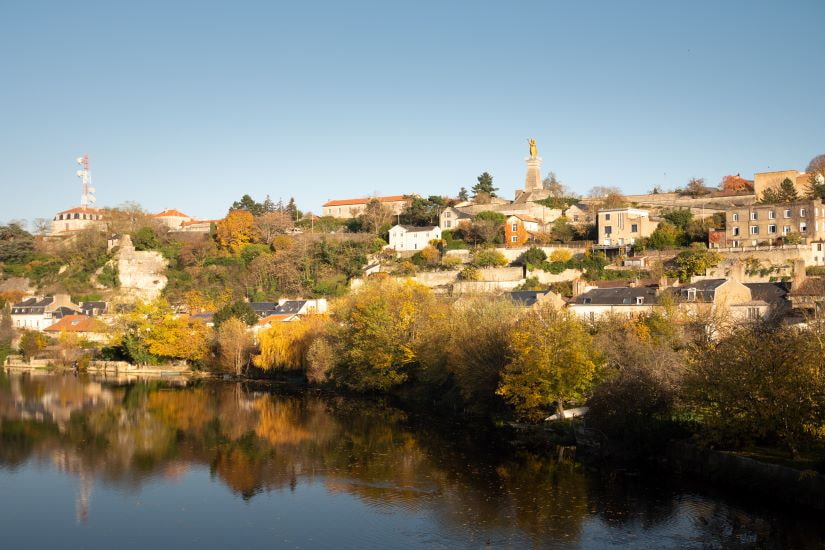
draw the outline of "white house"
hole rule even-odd
[[[437,226],[432,226],[418,227],[406,225],[396,225],[389,230],[389,247],[397,251],[413,251],[420,250],[427,246],[431,240],[441,240],[441,228]]]
[[[72,302],[68,294],[56,294],[52,296],[40,297],[31,297],[11,306],[11,317],[13,324],[16,328],[42,331],[65,316],[77,313],[80,307]]]
[[[175,209],[168,209],[151,216],[171,229],[181,229],[185,224],[193,221],[193,218]]]

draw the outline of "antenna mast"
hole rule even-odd
[[[76,174],[81,180],[82,184],[81,207],[84,208],[88,208],[96,202],[95,193],[95,188],[92,187],[91,180],[88,155],[85,155],[77,158],[77,163],[81,166],[81,170],[78,170]]]

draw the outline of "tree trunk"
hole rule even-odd
[[[558,399],[556,403],[557,411],[558,417],[559,415],[559,420],[564,420],[565,418],[565,412],[563,407],[563,403],[561,399]]]

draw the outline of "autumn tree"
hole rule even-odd
[[[371,199],[365,207],[364,211],[359,217],[363,230],[376,235],[387,229],[391,224],[393,220],[393,214],[391,209],[385,204],[376,199]]]
[[[542,181],[542,185],[544,190],[548,191],[550,197],[557,198],[564,198],[569,196],[569,190],[564,184],[559,181],[555,173],[551,171]]]
[[[231,210],[224,219],[219,222],[217,227],[216,238],[219,245],[233,254],[237,254],[246,245],[253,241],[256,235],[253,214],[246,210]]]
[[[488,173],[484,171],[477,179],[477,183],[472,187],[473,197],[475,200],[481,193],[485,194],[489,197],[496,197],[496,191],[499,189],[493,186],[493,177]]]
[[[336,309],[337,318],[342,320],[340,348],[342,352],[341,364],[335,378],[346,387],[360,391],[388,390],[406,381],[417,358],[415,350],[425,327],[436,317],[445,315],[444,309],[429,289],[412,281],[400,282],[390,279],[372,281],[347,297]]]
[[[563,416],[565,403],[585,397],[589,391],[600,361],[591,343],[591,337],[583,323],[567,310],[557,310],[548,305],[532,311],[521,318],[510,332],[509,361],[503,372],[497,392],[514,407],[519,416],[535,420],[543,418],[550,406],[554,404],[559,416]]]
[[[269,245],[271,245],[275,237],[280,234],[284,234],[293,227],[294,223],[289,212],[267,212],[255,218],[254,223],[255,228],[262,241]]]
[[[682,191],[682,194],[695,198],[700,196],[709,194],[711,191],[705,184],[704,178],[694,178],[696,177],[690,179],[688,183]]]
[[[218,350],[218,360],[221,367],[237,376],[242,375],[249,362],[253,347],[253,342],[247,324],[237,318],[233,317],[222,323],[216,332],[216,342]]]
[[[739,174],[734,175],[728,175],[722,178],[719,188],[724,191],[740,193],[749,192],[753,193],[753,182],[741,177]]]
[[[213,318],[213,322],[216,327],[220,327],[222,323],[231,319],[237,319],[249,326],[256,324],[258,320],[258,316],[252,306],[247,302],[239,300],[229,303],[216,312]]]
[[[308,382],[315,384],[320,384],[327,381],[335,366],[337,361],[338,352],[331,340],[325,337],[316,337],[311,343],[306,353],[306,375]]]
[[[209,328],[199,322],[190,322],[187,318],[176,315],[169,304],[164,299],[158,299],[152,302],[138,302],[133,310],[120,316],[116,322],[119,339],[124,350],[133,362],[140,364],[154,363],[164,359],[171,360],[185,360],[196,363],[204,360],[208,352]]]
[[[805,172],[815,177],[818,174],[825,176],[825,154],[821,154],[814,157],[808,164],[806,168]]]
[[[24,331],[21,337],[19,345],[19,349],[24,358],[28,361],[35,357],[47,346],[48,342],[46,336],[39,332],[35,331]]]
[[[0,347],[10,348],[15,335],[14,331],[13,322],[10,313],[10,309],[7,307],[3,307],[0,313]]]
[[[328,320],[326,316],[313,315],[289,322],[274,322],[271,327],[259,333],[259,341],[260,353],[253,358],[253,363],[258,367],[264,370],[276,369],[293,370],[306,370],[307,353],[313,341],[324,333]]]
[[[693,275],[704,275],[707,269],[717,266],[722,258],[718,252],[709,249],[702,243],[693,243],[689,249],[681,251],[675,258],[679,279],[683,282],[688,282]]]

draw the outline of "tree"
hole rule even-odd
[[[26,360],[29,361],[45,348],[48,342],[46,338],[42,333],[34,331],[24,331],[21,337],[19,345],[19,350]]]
[[[252,350],[253,342],[246,323],[237,318],[232,317],[221,324],[217,329],[216,341],[218,349],[218,359],[222,368],[239,376],[243,373],[249,362]]]
[[[554,404],[558,413],[563,416],[565,403],[574,400],[579,400],[586,396],[598,369],[600,358],[595,355],[591,342],[591,338],[584,324],[567,310],[557,310],[548,305],[522,316],[511,331],[509,348],[510,360],[504,370],[497,392],[514,407],[519,416],[537,421],[545,416],[549,407]]]
[[[817,174],[825,176],[825,154],[820,154],[813,158],[808,164],[806,168],[805,172],[812,176],[816,176]]]
[[[683,231],[687,230],[688,226],[693,219],[693,212],[688,208],[673,209],[663,213],[662,218],[666,220],[676,227]]]
[[[284,234],[293,227],[293,219],[288,212],[267,212],[255,218],[254,223],[255,228],[262,241],[269,245],[271,245],[276,235]]]
[[[253,241],[256,234],[254,223],[254,215],[245,209],[236,209],[230,211],[225,218],[218,223],[216,238],[219,245],[233,254],[237,254],[245,245]]]
[[[662,249],[673,248],[679,244],[683,237],[683,232],[677,227],[671,223],[666,221],[660,223],[656,230],[652,233],[648,239],[648,247],[655,249]]]
[[[474,200],[480,193],[484,193],[491,197],[496,197],[497,188],[493,186],[493,177],[489,173],[485,172],[477,177],[478,183],[472,187],[473,195]]]
[[[0,347],[10,348],[12,342],[15,334],[12,320],[9,308],[4,307],[0,316]]]
[[[337,351],[328,338],[322,337],[316,337],[312,342],[307,350],[306,357],[306,377],[309,382],[315,384],[320,384],[326,382],[328,377],[335,367],[337,359]]]
[[[550,197],[557,198],[563,198],[569,196],[569,189],[559,181],[555,173],[551,171],[544,179],[542,183],[544,189],[548,191]]]
[[[34,239],[31,234],[24,230],[20,224],[16,223],[11,223],[4,226],[0,226],[0,262],[7,263],[23,263],[27,261],[34,252]]]
[[[253,216],[259,216],[267,212],[275,211],[277,208],[272,202],[268,195],[264,203],[257,202],[249,195],[245,193],[239,201],[235,201],[230,208],[230,212],[235,211],[245,211],[249,213]]]
[[[465,187],[461,187],[459,191],[458,196],[459,201],[466,201],[469,199],[469,195],[467,190]]]
[[[724,191],[741,193],[742,192],[748,192],[752,193],[754,189],[752,182],[743,178],[738,174],[734,175],[728,175],[723,178],[719,185],[720,189]]]
[[[378,235],[387,229],[391,225],[393,218],[392,210],[388,206],[376,199],[371,199],[366,205],[363,213],[359,217],[362,227],[366,232]]]
[[[704,178],[694,178],[696,177],[690,179],[687,185],[682,192],[682,194],[695,198],[700,196],[709,194],[712,191],[707,187],[705,185]]]
[[[466,241],[474,243],[492,243],[503,237],[503,229],[506,218],[503,214],[491,211],[482,211],[475,215],[469,225],[465,224],[462,225],[462,232]]]
[[[294,197],[290,197],[290,198],[285,208],[285,211],[293,222],[298,220],[300,216],[300,212],[297,207]]]
[[[804,332],[785,325],[775,327],[768,324],[739,324],[728,337],[710,345],[693,355],[687,381],[688,396],[694,413],[700,419],[707,436],[724,444],[753,441],[782,444],[793,458],[797,458],[801,444],[807,440],[818,438],[822,442],[822,427],[825,422],[825,364],[822,360],[825,349],[825,327],[821,321],[811,322]]]
[[[445,205],[444,201],[441,197],[435,196],[431,196],[426,199],[416,196],[407,196],[407,205],[400,215],[400,223],[408,225],[421,226],[437,225],[440,212]]]
[[[472,260],[472,265],[479,267],[500,267],[505,266],[509,263],[504,255],[500,252],[494,249],[481,249],[474,254]]]
[[[341,362],[334,378],[344,386],[357,391],[386,391],[405,382],[410,375],[410,371],[417,358],[416,350],[426,326],[435,318],[445,315],[444,308],[427,287],[411,281],[399,282],[392,279],[383,279],[370,282],[345,298],[336,311],[336,317],[342,321],[340,348],[342,352]]]
[[[681,252],[676,256],[675,261],[679,278],[682,282],[688,282],[693,275],[703,275],[710,268],[717,266],[721,260],[720,254],[715,251],[707,249],[704,243],[693,243],[690,248]]]
[[[254,364],[264,370],[269,370],[274,368],[288,370],[305,370],[307,353],[312,341],[321,335],[328,320],[323,316],[309,316],[296,321],[286,322],[276,322],[259,335],[260,353],[253,358]]]
[[[216,328],[219,328],[222,323],[231,319],[237,319],[249,326],[255,325],[258,321],[258,317],[256,313],[249,303],[244,301],[235,301],[225,306],[216,312],[213,318],[213,322]]]
[[[160,240],[154,228],[149,226],[144,226],[132,233],[131,238],[136,251],[140,251],[157,250],[160,246]]]
[[[811,199],[825,199],[825,176],[821,172],[816,174],[812,174],[809,179],[807,197]]]
[[[138,364],[156,363],[163,359],[184,360],[197,363],[205,359],[208,352],[209,328],[203,323],[193,322],[186,318],[177,316],[169,304],[164,299],[158,299],[152,302],[138,302],[132,311],[122,315],[116,321],[121,346],[132,361]]]
[[[553,239],[562,243],[566,243],[574,239],[575,233],[574,227],[571,225],[565,217],[560,217],[553,221],[550,232]]]
[[[535,247],[531,247],[523,253],[519,259],[519,263],[528,267],[532,266],[534,268],[539,266],[547,259],[547,255],[542,249]]]
[[[775,189],[771,188],[764,190],[759,200],[760,203],[765,204],[773,204],[798,201],[800,198],[792,180],[785,178],[781,183],[779,187]]]

